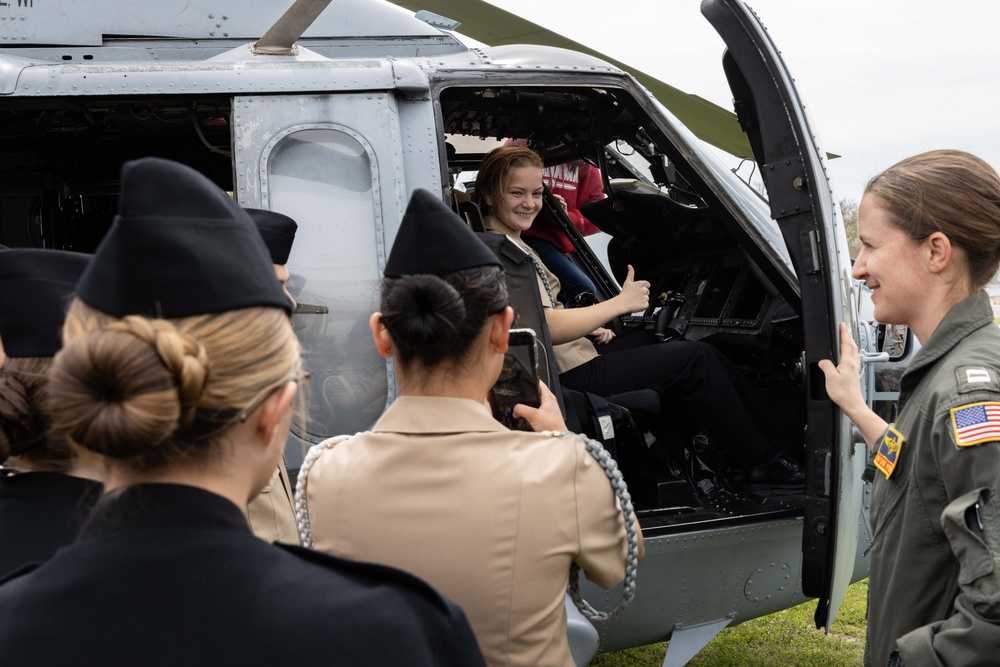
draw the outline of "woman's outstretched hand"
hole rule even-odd
[[[848,329],[847,324],[842,322],[839,326],[840,348],[840,362],[837,366],[829,359],[819,361],[818,365],[825,375],[826,389],[829,396],[854,423],[862,434],[870,450],[874,449],[875,445],[888,426],[886,422],[869,408],[862,394],[860,382],[860,355],[859,350]]]
[[[818,365],[825,375],[825,384],[828,395],[837,405],[850,415],[849,408],[857,409],[858,404],[864,404],[859,378],[860,372],[860,357],[859,350],[853,338],[848,331],[847,324],[842,322],[839,326],[840,360],[838,366],[828,359],[820,360]]]

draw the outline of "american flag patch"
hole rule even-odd
[[[956,445],[961,447],[975,445],[1000,439],[1000,402],[983,402],[958,407],[951,409],[951,418]]]

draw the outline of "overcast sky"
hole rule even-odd
[[[905,156],[935,148],[956,148],[971,151],[1000,169],[1000,51],[995,33],[1000,23],[1000,3],[987,0],[754,0],[748,3],[758,13],[784,57],[825,150],[844,156],[828,163],[836,197],[859,200],[866,179]],[[722,42],[699,13],[700,0],[488,0],[498,6],[605,53],[680,88],[731,110],[731,97],[721,69]]]

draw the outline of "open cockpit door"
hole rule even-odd
[[[722,62],[733,93],[736,112],[749,140],[767,190],[772,217],[778,224],[800,283],[802,318],[805,345],[803,365],[807,422],[805,437],[807,480],[802,543],[803,556],[802,588],[805,595],[820,598],[816,614],[817,625],[829,628],[838,610],[854,569],[862,494],[861,474],[865,461],[864,452],[854,446],[849,422],[828,398],[818,360],[835,357],[838,322],[849,317],[851,293],[850,264],[844,231],[823,163],[802,104],[778,50],[753,12],[739,0],[703,0],[701,10],[728,46]]]

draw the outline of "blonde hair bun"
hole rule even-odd
[[[50,377],[49,398],[55,408],[52,413],[54,426],[68,435],[78,445],[112,458],[129,458],[161,445],[192,423],[195,411],[209,375],[208,357],[203,347],[168,321],[129,316],[102,329],[75,338],[58,354]]]

